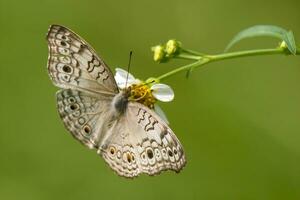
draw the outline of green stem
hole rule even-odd
[[[174,58],[179,58],[191,60],[197,60],[201,59],[201,56],[192,55],[188,54],[180,54],[178,55]]]
[[[195,56],[193,55],[180,54],[176,57],[192,60],[196,60],[196,62],[177,68],[160,76],[155,79],[159,81],[160,81],[174,75],[175,74],[202,66],[208,63],[223,60],[241,57],[247,57],[261,55],[273,55],[277,54],[290,55],[290,51],[289,53],[286,49],[280,48],[275,48],[273,49],[266,49],[248,50],[244,51],[232,52],[214,55]],[[297,53],[295,54],[299,55],[300,53],[300,48],[297,48]]]
[[[205,54],[192,50],[188,49],[181,48],[181,51],[186,53],[200,56],[204,56]]]
[[[232,52],[221,54],[209,56],[206,57],[208,57],[213,61],[219,60],[223,60],[228,59],[240,57],[247,57],[261,55],[267,55],[282,54],[286,54],[286,50],[281,48],[277,48],[275,49],[267,49],[249,50],[236,52]]]
[[[208,62],[210,60],[206,59],[203,59],[199,60],[193,63],[177,68],[176,69],[166,73],[162,75],[155,79],[158,80],[160,83],[160,81],[177,73],[184,71],[186,71],[197,66],[203,65],[204,64]]]

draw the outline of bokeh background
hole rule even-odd
[[[112,68],[127,65],[129,51],[134,50],[131,72],[141,79],[159,75],[189,62],[177,60],[166,64],[157,64],[153,62],[150,47],[172,38],[180,40],[186,48],[192,49],[213,54],[222,52],[229,41],[238,31],[256,24],[272,24],[293,30],[299,46],[300,38],[300,1],[294,0],[247,0],[206,0],[164,1],[160,0],[144,1],[115,1],[93,0],[80,1],[68,0],[29,0],[25,1],[7,0],[0,0],[0,81],[1,85],[0,112],[0,199],[10,200],[19,199],[25,200],[82,199],[131,199],[183,199],[228,200],[236,199],[251,200],[293,200],[300,199],[300,57],[277,55],[235,59],[211,64],[202,69],[196,70],[188,80],[184,74],[179,74],[165,81],[174,89],[177,98],[171,103],[161,104],[168,116],[172,128],[184,146],[189,163],[179,175],[168,171],[156,177],[142,176],[132,181],[119,177],[111,171],[101,158],[75,141],[65,129],[57,113],[54,94],[57,90],[49,79],[46,68],[48,50],[45,36],[49,25],[53,23],[64,25],[72,29],[88,41]],[[267,38],[257,38],[243,41],[234,47],[233,50],[270,47],[276,47],[279,41]]]

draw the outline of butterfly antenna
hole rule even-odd
[[[128,66],[127,69],[127,73],[125,85],[125,88],[127,88],[127,85],[129,74],[131,62],[131,58],[133,53],[133,51],[130,51],[129,58]]]

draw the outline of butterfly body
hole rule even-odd
[[[114,108],[116,113],[120,114],[124,114],[127,108],[129,100],[128,101],[129,94],[130,93],[126,91],[122,91],[120,92],[116,95],[114,97],[112,103],[113,108]]]
[[[154,101],[151,98],[151,93],[146,92],[141,96],[149,98],[143,100],[140,96],[136,97],[136,92],[147,91],[143,85],[139,86],[133,86],[120,90],[115,81],[113,74],[104,62],[96,53],[91,46],[71,30],[59,25],[52,25],[49,30],[47,37],[49,50],[48,67],[48,72],[53,83],[62,89],[56,93],[59,114],[67,130],[79,141],[84,145],[91,149],[96,149],[98,154],[102,156],[108,165],[120,176],[131,178],[143,173],[150,175],[155,175],[165,170],[172,170],[178,172],[183,168],[186,162],[184,152],[181,144],[173,132],[165,122],[150,108]]]

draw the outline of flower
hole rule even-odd
[[[115,79],[117,84],[120,89],[125,89],[125,87],[127,87],[132,86],[130,87],[136,88],[145,86],[148,87],[143,89],[150,89],[150,91],[155,98],[156,99],[163,102],[169,102],[173,100],[174,98],[174,93],[170,86],[166,85],[167,84],[157,83],[154,78],[150,79],[149,79],[145,82],[135,78],[133,75],[124,70],[120,68],[116,68],[116,70]],[[126,77],[127,79],[127,86],[126,85]],[[148,86],[150,85],[151,87]]]
[[[157,100],[164,102],[171,102],[174,98],[174,93],[171,87],[165,84],[160,83],[155,79],[151,78],[144,82],[140,80],[135,78],[132,74],[120,68],[116,68],[115,80],[119,88],[122,90],[129,88],[130,90],[129,100],[139,102],[152,109],[166,122],[169,123],[165,115],[162,110],[156,103]]]

